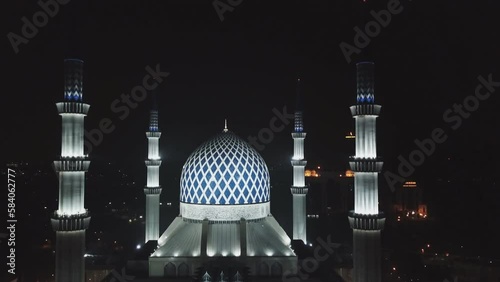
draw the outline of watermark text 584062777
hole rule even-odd
[[[16,173],[14,169],[8,168],[7,179],[8,198],[7,211],[8,216],[7,220],[8,242],[7,240],[8,252],[7,259],[8,273],[15,275],[16,265],[16,258],[15,254],[16,248],[16,223],[17,223],[15,207],[15,188],[16,180],[15,182]]]

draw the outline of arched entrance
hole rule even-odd
[[[269,276],[269,267],[265,262],[261,262],[259,265],[258,270],[258,275],[263,276]]]
[[[181,277],[188,277],[190,275],[189,266],[185,263],[181,263],[178,268],[178,276]]]
[[[176,277],[176,268],[174,264],[170,262],[164,268],[164,273],[166,277]]]
[[[281,276],[283,272],[282,265],[280,263],[276,262],[271,266],[271,275],[274,276]]]

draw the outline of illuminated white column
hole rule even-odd
[[[303,114],[300,99],[300,78],[297,84],[297,105],[295,111],[294,131],[293,131],[292,136],[294,143],[294,154],[291,163],[293,167],[293,187],[292,185],[291,190],[293,201],[293,240],[301,240],[305,243],[307,243],[306,203],[306,196],[308,192],[308,188],[305,184],[305,167],[307,163],[304,152],[304,143],[306,135],[303,125]]]
[[[355,208],[354,212],[358,214],[366,214],[375,215],[379,213],[378,208],[378,189],[377,185],[378,179],[378,174],[371,172],[358,172],[356,176],[356,173],[354,178],[355,192],[355,198],[354,196],[355,204]]]
[[[87,114],[90,106],[82,102],[83,94],[82,80],[83,72],[83,61],[76,59],[68,59],[64,61],[65,69],[65,78],[64,101],[56,104],[58,111],[62,118],[61,156],[59,160],[54,161],[54,167],[59,179],[59,191],[58,210],[54,212],[51,221],[52,227],[56,232],[56,265],[55,278],[57,282],[83,282],[85,278],[85,263],[84,259],[85,249],[85,234],[90,222],[90,217],[84,205],[85,185],[85,174],[88,170],[90,162],[84,152],[84,118]]]
[[[377,282],[381,281],[381,272],[382,268],[381,263],[381,230],[362,230],[363,227],[358,227],[361,229],[353,229],[353,256],[354,262],[353,281],[372,281]]]
[[[58,211],[57,209],[58,214],[62,214],[69,215],[85,213],[84,203],[85,183],[85,171],[59,171],[59,190]]]
[[[157,137],[153,135],[149,135],[148,137],[147,135],[148,141],[148,159],[152,160],[156,160],[160,159],[159,154],[159,137]]]
[[[376,120],[377,116],[373,115],[361,115],[359,116],[355,116],[356,138],[355,147],[356,145],[356,157],[363,158],[376,158],[377,153],[376,150]]]
[[[377,158],[376,141],[376,119],[380,112],[381,106],[374,104],[374,62],[363,62],[357,64],[357,104],[351,107],[351,112],[355,120],[356,132],[355,156],[351,158],[350,164],[354,174],[354,187],[355,191],[354,200],[354,210],[349,215],[350,224],[353,229],[353,260],[354,264],[353,275],[353,282],[381,282],[381,243],[380,236],[385,220],[383,213],[379,213],[378,192],[378,175],[382,168],[382,162]]]
[[[159,219],[160,195],[162,190],[159,184],[159,171],[161,163],[159,152],[159,141],[161,134],[158,125],[158,110],[152,110],[150,114],[150,120],[149,131],[146,132],[146,136],[148,140],[148,159],[145,163],[147,168],[147,182],[144,191],[146,195],[145,236],[145,242],[152,240],[158,240],[159,236],[159,226],[160,222]]]
[[[72,113],[68,114],[61,114],[62,120],[62,136],[61,157],[69,157],[82,156],[84,153],[84,115],[80,115]]]

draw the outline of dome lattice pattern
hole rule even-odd
[[[247,142],[230,132],[218,135],[203,144],[193,152],[184,165],[181,176],[181,202],[193,204],[222,205],[233,205],[262,203],[270,201],[270,186],[269,171],[262,157]]]

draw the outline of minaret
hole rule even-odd
[[[349,218],[350,224],[353,231],[353,260],[354,264],[353,281],[360,282],[381,282],[381,233],[385,220],[383,213],[379,213],[378,188],[378,176],[383,164],[377,156],[376,145],[376,120],[382,107],[374,103],[374,62],[368,61],[357,63],[357,104],[349,108],[355,120],[355,156],[351,157],[350,165],[354,173],[354,211],[350,211]]]
[[[156,104],[156,100],[155,93],[152,94],[153,104],[150,114],[149,130],[145,133],[148,140],[148,158],[145,162],[147,169],[147,184],[144,190],[146,197],[146,213],[145,217],[146,221],[145,228],[145,241],[146,243],[151,240],[158,240],[159,236],[159,225],[160,223],[159,218],[160,196],[162,189],[159,183],[159,170],[161,163],[159,152],[159,141],[161,134],[159,130],[158,115],[158,110]]]
[[[65,69],[64,101],[56,104],[59,114],[62,118],[62,136],[61,155],[59,160],[54,161],[54,167],[59,179],[59,189],[58,210],[54,212],[51,221],[52,228],[56,231],[56,269],[55,278],[57,282],[83,282],[85,278],[85,264],[84,260],[85,248],[85,234],[90,222],[90,216],[84,206],[85,184],[85,175],[91,162],[84,153],[84,118],[87,114],[90,106],[82,102],[83,90],[82,78],[83,74],[83,61],[78,59],[66,59],[64,63]]]
[[[224,127],[223,132],[226,133],[229,131],[228,126],[227,119],[225,119],[225,123]]]
[[[292,137],[294,141],[294,154],[291,163],[293,167],[293,186],[291,187],[291,191],[293,199],[293,240],[301,240],[305,243],[307,243],[306,213],[306,196],[309,188],[305,184],[305,167],[307,162],[304,157],[304,142],[306,135],[303,124],[303,112],[301,100],[301,82],[299,78],[297,81],[297,96],[295,112],[294,129],[292,133]]]

